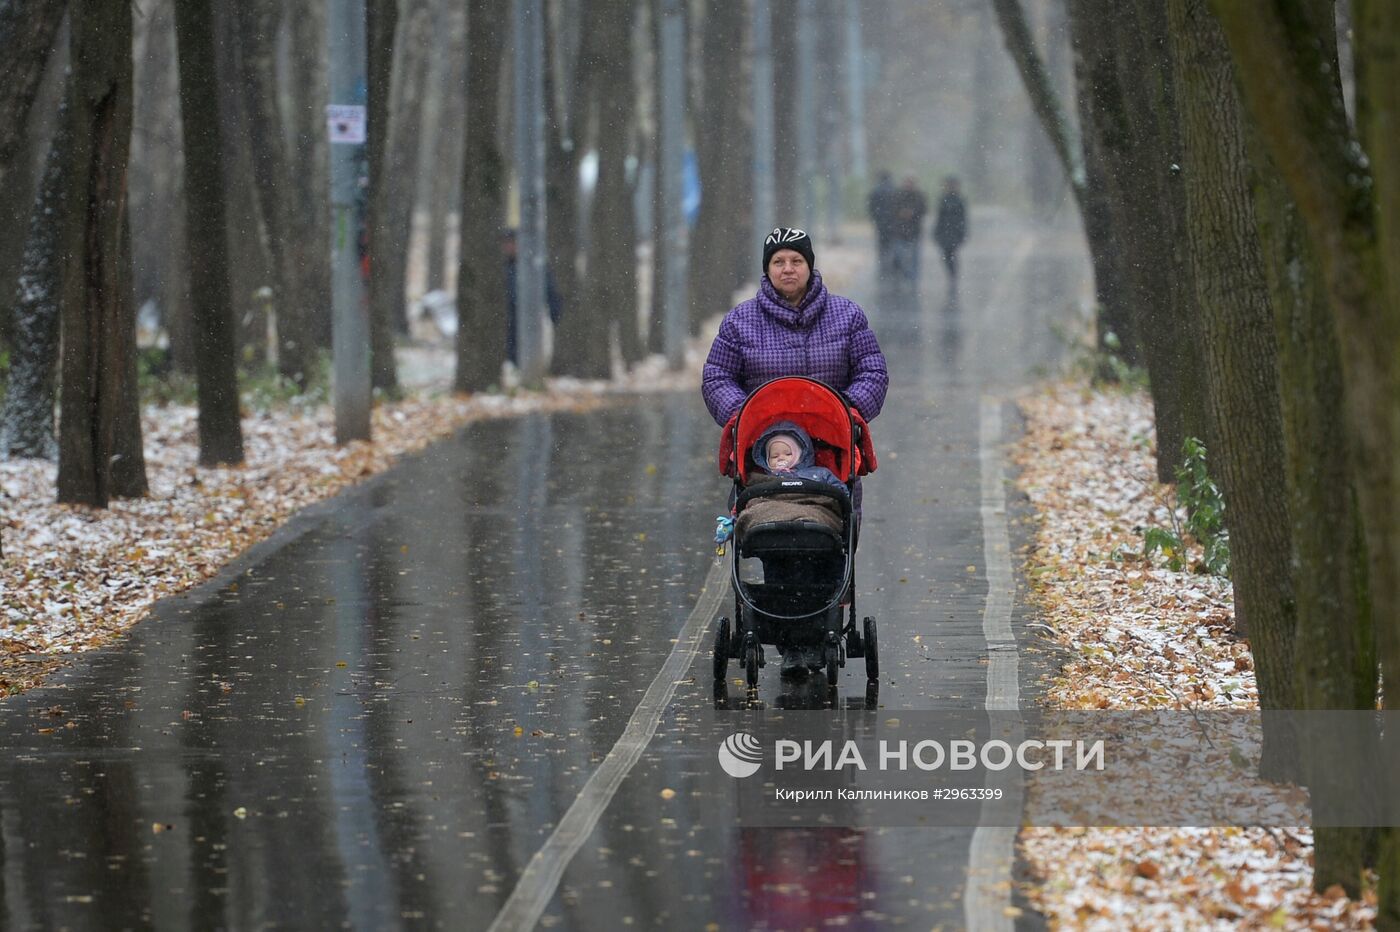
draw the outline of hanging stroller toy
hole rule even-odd
[[[829,686],[834,686],[847,657],[864,657],[868,680],[879,677],[875,618],[865,617],[860,631],[855,624],[854,556],[859,523],[851,499],[856,477],[875,471],[876,461],[867,425],[836,391],[817,379],[783,376],[757,387],[723,431],[720,454],[720,471],[734,479],[732,585],[735,595],[734,623],[721,617],[716,634],[713,658],[715,680],[724,679],[730,657],[743,663],[749,687],[757,686],[759,668],[765,665],[763,644],[786,650],[805,650],[820,657]],[[766,443],[785,433],[799,446],[809,437],[814,461],[799,469],[770,468]]]

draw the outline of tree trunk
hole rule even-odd
[[[589,59],[574,55],[568,46],[570,34],[557,28],[546,28],[546,59],[543,77],[546,112],[546,174],[548,265],[562,299],[564,315],[573,313],[578,302],[579,204],[579,162],[583,153],[581,123],[591,93]],[[560,9],[560,15],[577,16],[586,22],[589,11],[585,0]]]
[[[36,153],[29,147],[22,147],[11,163],[7,176],[8,184],[0,187],[0,358],[14,347],[15,315],[19,310],[11,304],[13,285],[20,276],[26,248],[28,224],[37,194],[36,189],[43,171],[46,152]]]
[[[462,192],[458,285],[457,365],[454,385],[457,392],[477,392],[499,384],[502,366],[506,357],[506,296],[500,240],[505,218],[505,170],[497,140],[500,120],[498,101],[503,49],[509,28],[504,0],[469,0],[467,30],[467,111]]]
[[[324,0],[299,0],[286,11],[292,33],[291,73],[283,80],[290,87],[292,102],[290,121],[293,141],[290,154],[293,176],[301,180],[292,186],[288,215],[291,258],[304,317],[304,332],[314,347],[329,350],[331,343],[331,278],[330,255],[329,159],[325,112],[328,96],[325,41],[326,29]]]
[[[1095,346],[1102,352],[1109,352],[1130,365],[1142,365],[1142,357],[1130,314],[1126,267],[1129,258],[1122,253],[1115,239],[1114,219],[1107,181],[1108,170],[1099,148],[1086,138],[1083,147],[1085,184],[1080,195],[1072,184],[1071,191],[1077,193],[1080,214],[1093,270],[1096,308],[1095,323]],[[1118,377],[1107,365],[1097,376],[1110,379]]]
[[[702,188],[700,209],[691,243],[689,333],[697,336],[702,320],[728,309],[734,290],[741,282],[735,278],[737,248],[747,244],[749,236],[736,205],[741,204],[750,165],[745,148],[746,129],[742,119],[743,94],[735,87],[735,79],[742,71],[743,41],[747,15],[742,4],[717,4],[704,9],[701,97],[696,135],[696,144]]]
[[[58,501],[104,507],[112,496],[143,496],[146,487],[136,395],[136,368],[128,227],[126,223],[126,173],[131,129],[132,51],[131,10],[126,4],[75,5],[72,32],[73,73],[68,107],[73,158],[63,247],[70,258],[64,269],[62,321],[63,360],[58,485]]]
[[[1379,242],[1387,288],[1392,300],[1391,309],[1396,312],[1394,300],[1400,293],[1400,7],[1386,0],[1353,0],[1353,14],[1355,19],[1357,91],[1357,124],[1363,146],[1374,169],[1372,175]]]
[[[1349,463],[1340,353],[1319,264],[1298,212],[1252,120],[1245,121],[1261,247],[1273,308],[1277,336],[1293,553],[1294,592],[1296,609],[1295,686],[1300,707],[1307,709],[1374,709],[1378,676],[1361,526]],[[1373,829],[1314,826],[1314,889],[1341,884],[1352,897],[1358,896]],[[1333,770],[1325,781],[1312,778],[1311,765],[1339,760],[1343,752],[1328,743],[1336,736],[1322,733],[1301,748],[1314,808],[1327,792],[1351,799],[1374,793],[1375,762],[1351,761],[1344,775]]]
[[[1157,434],[1157,472],[1159,481],[1171,481],[1187,436],[1210,440],[1205,405],[1205,370],[1192,301],[1173,287],[1172,236],[1178,215],[1171,202],[1183,195],[1179,186],[1170,182],[1167,172],[1175,140],[1163,127],[1173,123],[1169,67],[1165,57],[1165,17],[1139,21],[1132,8],[1107,0],[1072,0],[1069,7],[1080,94],[1081,126],[1102,159],[1116,248],[1122,253],[1126,308],[1130,310],[1130,336],[1119,335],[1125,346],[1137,346],[1150,376]]]
[[[587,21],[580,67],[589,73],[597,117],[598,178],[590,218],[590,253],[583,301],[561,320],[554,367],[555,373],[603,379],[610,375],[612,332],[637,334],[638,305],[636,244],[637,238],[631,188],[626,182],[625,165],[635,117],[636,101],[630,40],[636,8],[630,0],[593,0]]]
[[[1249,163],[1231,63],[1218,24],[1202,0],[1169,0],[1174,78],[1180,107],[1189,220],[1189,242],[1209,375],[1209,394],[1218,440],[1210,458],[1226,503],[1225,519],[1230,535],[1236,631],[1249,637],[1263,710],[1296,709],[1293,678],[1295,618],[1290,563],[1291,548],[1287,499],[1279,492],[1286,488],[1275,332],[1249,184]],[[1291,731],[1266,727],[1259,774],[1273,781],[1300,779],[1297,743]]]
[[[413,0],[402,19],[389,120],[389,137],[383,169],[378,175],[380,186],[375,193],[380,200],[377,210],[382,234],[376,241],[371,279],[371,319],[376,327],[387,328],[373,340],[376,347],[388,345],[387,355],[375,350],[375,359],[387,363],[387,370],[376,374],[375,387],[391,391],[397,384],[392,352],[395,333],[407,333],[406,291],[420,140],[432,13],[426,0]]]
[[[635,30],[635,7],[631,0],[609,0],[599,33],[615,36],[619,46],[628,46],[624,55],[619,48],[617,62],[626,62],[626,67],[616,66],[606,78],[597,78],[599,88],[606,86],[615,89],[614,99],[599,100],[599,146],[600,176],[595,198],[593,219],[595,232],[590,238],[598,265],[597,289],[592,300],[612,313],[623,367],[641,360],[649,351],[661,352],[663,339],[663,306],[658,299],[660,277],[663,273],[659,252],[661,245],[653,235],[653,283],[647,343],[643,342],[639,323],[636,278],[636,239],[632,189],[626,184],[625,163],[636,107],[629,39]],[[659,109],[655,137],[657,141],[653,192],[661,196]],[[611,242],[599,242],[598,235],[610,228],[616,238]],[[606,184],[602,177],[604,158],[610,166]],[[659,6],[653,5],[653,13],[659,30]],[[657,200],[654,219],[662,216]],[[659,54],[659,31],[654,32]]]
[[[192,375],[195,370],[186,247],[187,205],[184,196],[183,171],[184,157],[180,135],[180,106],[174,4],[160,4],[135,21],[136,56],[133,125],[144,129],[133,133],[131,154],[130,213],[134,236],[135,297],[138,308],[150,300],[159,308],[159,323],[169,336],[169,360],[172,368]]]
[[[1349,463],[1340,356],[1320,270],[1292,200],[1252,126],[1248,136],[1256,213],[1277,335],[1292,546],[1296,624],[1294,680],[1299,707],[1306,709],[1374,709],[1378,676],[1367,590],[1365,555]],[[1371,830],[1314,826],[1314,887],[1320,891],[1339,883],[1353,896],[1358,896]],[[1341,778],[1334,770],[1326,782],[1307,777],[1314,807],[1324,792],[1344,793],[1353,798],[1372,791],[1367,777],[1375,768],[1354,760]],[[1338,760],[1341,752],[1327,746],[1330,736],[1322,733],[1303,745],[1303,766]]]
[[[267,362],[267,300],[259,294],[275,279],[274,267],[268,251],[264,219],[260,212],[250,145],[245,144],[251,133],[242,90],[244,82],[237,32],[237,16],[228,4],[215,6],[216,28],[215,52],[219,78],[221,137],[233,142],[224,159],[225,204],[228,208],[227,236],[230,258],[230,285],[238,336],[240,363],[259,364]]]
[[[170,371],[193,377],[196,373],[195,328],[190,297],[187,254],[187,229],[188,205],[185,192],[177,39],[174,4],[159,5],[135,21],[137,42],[145,41],[144,63],[138,49],[133,127],[149,127],[145,132],[134,131],[130,159],[134,174],[131,183],[138,308],[147,300],[153,300],[159,308],[159,321],[169,340],[166,355]],[[149,193],[143,203],[139,187],[144,186]]]
[[[134,295],[137,308],[152,301],[160,311],[162,326],[168,321],[170,308],[165,307],[166,296],[179,294],[171,285],[184,254],[177,236],[181,227],[170,219],[182,205],[176,192],[180,187],[179,102],[173,5],[161,4],[134,21],[133,126],[142,128],[133,134],[129,159],[129,211],[135,235],[133,241]]]
[[[32,209],[27,242],[15,302],[15,340],[3,409],[0,409],[0,458],[53,458],[58,451],[54,432],[55,370],[59,346],[60,297],[63,258],[60,250],[66,225],[64,216],[70,184],[71,134],[66,105],[60,108],[58,131],[47,157],[42,185]]]
[[[252,159],[254,180],[276,282],[272,303],[276,310],[279,372],[304,391],[310,381],[313,341],[307,326],[300,286],[301,280],[292,247],[292,198],[289,193],[294,190],[280,112],[278,108],[275,63],[275,39],[277,31],[277,7],[269,0],[246,0],[236,6],[245,108],[250,132],[247,140]]]
[[[366,222],[369,245],[369,319],[372,387],[384,391],[396,391],[397,382],[393,351],[393,332],[386,292],[393,232],[389,214],[390,203],[386,193],[388,179],[391,130],[396,30],[398,22],[398,0],[366,0],[368,82],[367,109],[369,195]]]
[[[14,157],[25,141],[27,118],[43,77],[47,60],[68,4],[65,0],[18,0],[0,5],[0,49],[4,50],[3,64],[0,68],[0,185],[8,183],[8,170]]]
[[[625,364],[638,360],[646,353],[660,354],[665,352],[664,330],[665,310],[665,264],[663,253],[668,237],[668,226],[677,221],[666,216],[663,185],[661,124],[663,103],[660,91],[664,86],[662,58],[663,0],[652,0],[648,4],[652,56],[651,121],[649,140],[652,171],[650,239],[651,243],[649,305],[646,310],[646,347],[641,347],[637,326],[622,322],[623,329],[618,335]]]
[[[1332,26],[1333,8],[1329,2],[1275,2],[1246,6],[1211,0],[1234,56],[1245,98],[1271,156],[1296,203],[1323,271],[1341,352],[1355,485],[1365,534],[1371,602],[1382,669],[1400,671],[1400,523],[1400,461],[1395,414],[1400,399],[1400,298],[1395,269],[1385,267],[1400,227],[1393,193],[1400,182],[1400,166],[1384,157],[1393,152],[1396,108],[1394,85],[1400,82],[1400,64],[1395,53],[1397,8],[1365,0],[1356,3],[1357,139],[1348,125],[1330,43],[1316,40]],[[1380,842],[1378,927],[1400,929],[1400,830],[1383,829]],[[1380,750],[1379,772],[1400,772],[1400,741],[1388,734]],[[1386,707],[1395,707],[1397,689],[1386,690]]]
[[[214,18],[210,0],[182,0],[175,8],[180,78],[179,84],[184,144],[186,199],[189,215],[187,253],[193,313],[193,332],[199,405],[198,426],[201,465],[241,463],[243,458],[236,365],[236,341],[229,288],[222,159],[223,147],[218,116],[219,104],[214,49]]]
[[[16,149],[0,188],[0,352],[14,348],[14,339],[11,301],[15,284],[19,278],[25,254],[30,220],[59,122],[58,116],[67,87],[67,34],[60,28],[53,41],[54,47],[48,56],[44,76],[35,93],[23,134],[24,140]]]
[[[367,53],[366,60],[368,84],[367,101],[368,157],[370,161],[370,186],[373,191],[388,146],[391,120],[390,109],[398,18],[398,0],[365,0]]]
[[[112,453],[110,460],[110,495],[117,497],[144,497],[149,490],[145,469],[141,428],[138,353],[136,338],[136,317],[132,286],[132,235],[129,211],[122,214],[117,256],[120,260],[119,272],[121,276],[117,293],[116,326],[111,330],[110,341],[113,345],[109,363],[105,366],[115,387],[112,393],[115,400]]]
[[[407,8],[407,22],[403,24],[399,65],[402,71],[402,80],[396,79],[391,135],[390,174],[390,191],[394,237],[392,244],[393,254],[390,272],[390,319],[394,332],[403,335],[408,333],[407,293],[410,252],[416,220],[416,194],[420,179],[419,168],[423,151],[428,149],[424,118],[433,26],[433,13],[431,0],[414,0]]]
[[[1137,329],[1168,383],[1170,417],[1176,421],[1181,438],[1194,437],[1214,446],[1216,438],[1207,395],[1203,339],[1187,231],[1187,198],[1178,161],[1183,147],[1165,7],[1157,0],[1136,0],[1131,11],[1119,21],[1119,78],[1126,92],[1128,115],[1137,143],[1133,149],[1132,177],[1139,190],[1125,193],[1137,224],[1136,270],[1146,293]],[[1172,477],[1180,459],[1180,447],[1168,449],[1161,443],[1160,426],[1157,462],[1159,478]],[[1154,377],[1153,394],[1158,394]]]
[[[170,273],[164,282],[161,299],[162,319],[169,338],[169,360],[172,371],[190,375],[195,374],[196,362],[193,311],[189,293],[188,262],[173,261],[170,266]],[[187,224],[188,206],[182,186],[174,192],[171,204],[173,212],[169,219],[172,256],[177,259],[186,256],[189,242]],[[177,180],[183,176],[183,157]],[[227,213],[224,232],[227,237]],[[235,349],[237,344],[235,323]]]
[[[1400,272],[1400,6],[1383,0],[1353,0],[1353,14],[1356,21],[1357,125],[1362,145],[1371,162],[1379,262],[1370,264],[1369,286],[1385,316],[1382,328],[1391,339],[1384,344],[1391,390],[1387,398],[1392,426],[1400,399]],[[1388,561],[1390,590],[1384,592],[1384,608],[1371,617],[1385,620],[1376,630],[1381,668],[1392,672],[1385,705],[1388,710],[1400,707],[1400,666],[1400,623],[1394,613],[1400,585],[1396,580],[1400,550],[1400,462],[1396,448],[1400,438],[1391,435],[1388,457],[1391,508],[1385,532],[1390,541],[1380,559]],[[1380,894],[1378,929],[1400,930],[1400,828],[1393,825],[1382,832],[1380,851]],[[1387,731],[1379,772],[1400,773],[1400,735]]]
[[[462,128],[465,118],[465,13],[453,2],[443,12],[444,21],[439,38],[440,75],[436,82],[439,93],[435,110],[436,130],[432,137],[431,150],[425,153],[428,221],[425,292],[447,288],[448,234],[449,207],[457,202],[456,191],[461,175],[463,133]]]
[[[575,85],[571,132],[576,153],[592,148],[600,157],[599,172],[592,198],[589,222],[596,225],[599,221],[599,192],[603,190],[601,154],[605,134],[622,134],[625,140],[627,128],[612,125],[603,111],[610,96],[631,91],[630,78],[625,89],[598,83],[616,77],[615,71],[609,71],[607,59],[613,47],[623,47],[616,36],[604,34],[606,9],[593,4],[588,9],[594,15],[582,17],[580,42],[576,67],[579,77]],[[575,244],[585,238],[591,243],[586,276],[576,280],[576,296],[557,325],[551,368],[553,374],[603,380],[609,377],[612,334],[614,316],[612,308],[593,302],[594,284],[600,261],[596,226],[584,237],[576,226],[571,236]],[[550,234],[555,234],[555,215],[551,212]]]

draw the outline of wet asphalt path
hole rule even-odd
[[[717,432],[694,395],[644,397],[600,412],[479,423],[357,490],[310,511],[200,592],[165,602],[118,647],[85,658],[53,685],[0,704],[0,925],[12,927],[487,927],[620,736],[669,655],[713,564],[708,541],[725,488],[712,465]],[[940,268],[927,269],[922,300],[860,291],[890,361],[893,387],[875,431],[882,469],[869,479],[857,575],[860,613],[879,617],[883,676],[872,694],[857,660],[847,666],[834,702],[818,679],[784,683],[770,664],[752,697],[732,678],[727,694],[711,691],[708,640],[661,710],[656,732],[542,900],[541,927],[799,928],[838,918],[856,926],[961,927],[970,829],[764,830],[736,826],[729,780],[714,765],[714,747],[687,743],[687,722],[717,714],[873,715],[880,710],[983,707],[987,686],[978,404],[1027,379],[1058,350],[1048,320],[1067,315],[1082,293],[1082,258],[1063,244],[1075,237],[992,220],[967,254],[960,305],[945,306]]]

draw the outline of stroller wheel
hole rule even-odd
[[[726,617],[721,617],[715,637],[713,652],[713,666],[714,680],[719,681],[724,680],[727,674],[727,666],[729,657],[731,636],[730,627],[730,620]]]
[[[747,685],[751,688],[756,688],[758,684],[759,647],[756,641],[748,644],[745,653],[745,668]]]
[[[879,667],[876,622],[874,618],[868,616],[863,619],[864,656],[868,681],[874,681],[878,679]]]
[[[828,643],[825,648],[825,655],[826,677],[828,686],[834,688],[838,682],[840,661],[840,654],[839,647],[834,643]]]

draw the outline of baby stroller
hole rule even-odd
[[[865,422],[837,392],[821,381],[804,377],[782,377],[768,381],[754,391],[725,428],[721,442],[720,469],[735,480],[735,520],[731,577],[735,599],[734,620],[720,618],[715,638],[713,660],[715,680],[724,680],[730,658],[743,663],[749,687],[757,686],[759,668],[765,666],[764,644],[783,649],[818,648],[829,686],[834,686],[847,657],[864,658],[868,680],[879,677],[876,619],[867,616],[858,630],[855,620],[854,555],[858,529],[850,498],[856,477],[875,470],[875,457]],[[815,448],[817,465],[829,469],[845,486],[803,478],[761,475],[752,458],[752,447],[766,427],[779,420],[794,422],[809,434]]]

